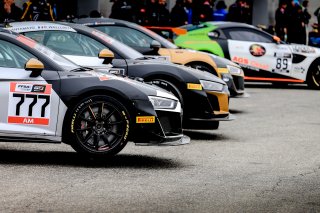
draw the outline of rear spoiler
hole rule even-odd
[[[162,30],[171,31],[177,35],[182,35],[187,34],[187,30],[182,28],[176,27],[166,27],[150,26],[143,26],[146,28],[152,30]]]

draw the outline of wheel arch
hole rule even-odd
[[[315,59],[314,59],[310,65],[308,69],[305,82],[310,86],[309,83],[310,85],[309,80],[310,82],[311,69],[315,66],[317,65],[317,62],[320,66],[320,57],[319,57]]]
[[[184,65],[187,66],[197,65],[199,64],[207,67],[213,72],[211,73],[217,76],[219,76],[219,75],[216,69],[211,65],[205,62],[199,61],[194,61],[190,62]]]
[[[72,98],[68,101],[68,108],[64,117],[62,129],[62,141],[65,143],[69,144],[68,141],[68,129],[67,127],[69,119],[71,119],[72,118],[71,111],[80,101],[86,97],[103,95],[111,97],[117,100],[123,104],[126,108],[129,113],[129,116],[131,120],[134,109],[132,104],[129,99],[118,93],[113,91],[101,89],[94,89],[96,90],[85,91]]]

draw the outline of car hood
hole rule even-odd
[[[89,71],[83,72],[73,72],[71,73],[76,73],[78,76],[83,78],[88,77],[96,77],[101,81],[111,81],[109,80],[116,81],[120,81],[130,85],[143,93],[148,96],[155,96],[167,98],[172,99],[178,101],[178,99],[172,94],[165,90],[154,85],[152,85],[124,76],[119,76],[108,73],[108,68],[105,67],[104,69],[100,68],[101,69],[93,69]]]

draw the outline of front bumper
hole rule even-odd
[[[242,98],[246,98],[250,96],[249,94],[245,92],[245,87],[244,76],[238,75],[234,75],[227,73],[229,74],[221,74],[222,79],[228,86],[228,88],[230,92],[230,97]]]
[[[131,140],[135,143],[141,145],[141,144],[150,145],[169,143],[178,143],[182,144],[183,133],[182,132],[182,114],[179,112],[171,111],[165,110],[167,111],[157,110],[155,111],[150,109],[151,102],[145,101],[135,101],[135,106],[137,109],[137,119],[135,119],[133,134]]]
[[[193,94],[189,94],[188,102],[185,106],[184,113],[183,128],[188,129],[217,129],[219,126],[219,121],[230,121],[235,119],[235,117],[229,113],[229,93],[226,91],[221,92],[211,91],[194,91]]]

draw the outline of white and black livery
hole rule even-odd
[[[179,144],[182,140],[181,104],[176,97],[162,89],[120,76],[97,72],[92,69],[78,66],[49,49],[24,36],[4,30],[0,30],[0,100],[2,104],[0,119],[0,141],[36,142],[63,142],[71,145],[76,151],[93,156],[107,156],[116,154],[125,146],[128,140],[142,144],[158,144],[162,143]]]

